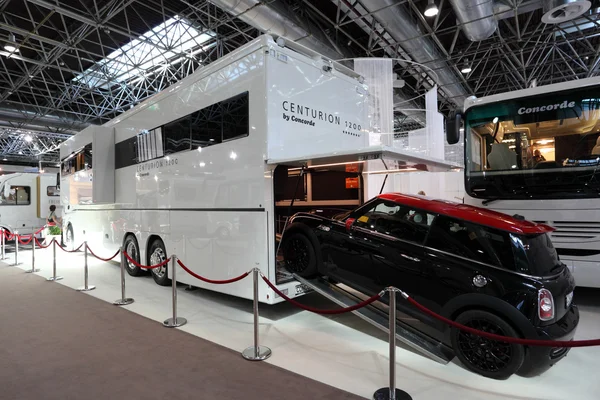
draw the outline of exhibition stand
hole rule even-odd
[[[109,258],[102,258],[95,254],[85,241],[77,248],[69,251],[58,244],[58,248],[67,253],[78,253],[83,247],[84,257],[84,285],[76,290],[83,291],[94,290],[95,286],[89,284],[88,253],[102,261],[111,261],[121,253],[120,271],[121,275],[121,298],[113,303],[120,306],[133,303],[134,299],[125,297],[125,262],[129,262],[137,267],[149,270],[166,266],[170,264],[172,277],[172,316],[163,322],[163,326],[171,328],[179,327],[187,323],[187,319],[177,316],[176,264],[180,266],[184,271],[199,280],[207,283],[219,285],[229,284],[240,281],[252,273],[253,277],[253,345],[242,351],[242,355],[246,360],[261,361],[270,357],[272,353],[271,349],[259,343],[259,312],[258,308],[259,298],[259,276],[276,293],[289,303],[303,310],[318,314],[329,315],[348,313],[367,306],[381,299],[388,293],[389,300],[389,387],[379,389],[373,394],[373,399],[394,399],[398,400],[411,399],[410,395],[396,388],[396,298],[397,292],[411,304],[423,312],[452,327],[491,340],[530,346],[565,347],[577,347],[600,346],[600,339],[564,341],[540,340],[525,339],[498,335],[468,327],[437,314],[419,303],[400,289],[393,287],[388,287],[359,303],[346,308],[318,309],[305,305],[289,297],[281,291],[256,267],[236,277],[224,280],[214,280],[196,274],[174,255],[155,265],[144,265],[137,262],[122,248]],[[62,278],[57,276],[56,259],[56,251],[57,243],[55,238],[45,245],[39,242],[35,236],[42,231],[44,227],[30,235],[10,234],[4,230],[0,231],[1,241],[1,252],[5,260],[5,239],[15,239],[15,259],[13,265],[18,265],[18,245],[32,244],[32,269],[24,272],[30,273],[39,271],[35,266],[36,243],[41,250],[53,246],[53,275],[47,281],[56,281]]]

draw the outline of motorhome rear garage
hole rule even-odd
[[[596,30],[599,9],[590,1],[492,1],[386,0],[324,1],[145,0],[0,1],[0,70],[0,260],[2,316],[11,328],[0,331],[5,348],[5,397],[23,399],[93,397],[103,398],[202,397],[299,398],[494,399],[498,398],[595,399],[599,388],[593,372],[600,368],[599,325],[600,205],[600,85]]]

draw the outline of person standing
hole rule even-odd
[[[47,219],[47,226],[57,226],[62,229],[61,230],[61,244],[60,242],[61,247],[65,247],[63,239],[62,224],[62,218],[56,214],[56,206],[54,205],[50,205],[50,213]]]

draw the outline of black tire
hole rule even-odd
[[[164,244],[162,240],[157,238],[158,239],[154,239],[149,248],[148,255],[148,265],[155,265],[164,262],[168,258]],[[158,285],[163,286],[167,286],[171,285],[171,281],[168,277],[168,265],[157,268],[151,269],[151,274],[154,280]]]
[[[317,274],[318,267],[317,258],[315,247],[310,239],[304,233],[298,232],[291,232],[293,233],[284,234],[282,247],[285,267],[289,272],[297,274],[302,277],[309,278]]]
[[[518,371],[524,362],[525,356],[525,348],[521,345],[504,343],[483,338],[478,336],[463,332],[456,328],[452,328],[451,333],[452,345],[455,353],[464,366],[471,371],[486,377],[494,379],[506,379]],[[482,310],[470,310],[462,313],[456,318],[456,322],[480,330],[504,336],[519,337],[518,333],[508,322],[496,315]]]
[[[140,257],[139,246],[136,238],[130,234],[126,236],[123,247],[129,256],[139,264],[140,262]],[[137,277],[138,276],[142,276],[146,274],[146,271],[136,266],[127,259],[125,259],[125,269],[129,275]]]

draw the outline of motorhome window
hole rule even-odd
[[[222,140],[226,141],[248,136],[249,132],[249,103],[248,92],[222,102],[223,116],[223,127]]]
[[[480,105],[470,108],[465,116],[466,148],[466,190],[473,197],[489,199],[525,199],[589,197],[600,197],[600,126],[600,98],[597,94],[598,87],[584,87],[558,92]]]
[[[164,142],[164,155],[167,155],[191,149],[191,121],[189,116],[185,117],[169,123],[162,126],[162,130]]]
[[[10,189],[7,194],[4,189],[0,195],[1,205],[31,205],[31,200],[30,195],[31,191],[29,186],[10,186]]]
[[[221,143],[222,141],[222,121],[223,115],[221,105],[220,103],[216,103],[196,112],[192,114],[191,119],[192,147],[194,149],[206,147]]]
[[[48,186],[47,189],[47,196],[52,197],[56,197],[60,196],[60,191],[58,187],[56,186]]]
[[[83,170],[87,170],[92,169],[92,159],[93,161],[92,145],[88,144],[82,149],[78,151],[73,153],[61,162],[61,172],[63,176],[67,176]]]

